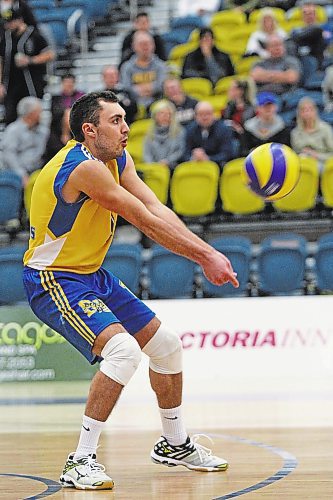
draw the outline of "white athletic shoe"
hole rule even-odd
[[[199,433],[191,438],[189,436],[184,444],[175,446],[170,444],[162,435],[156,443],[151,453],[151,458],[153,462],[171,467],[179,465],[183,465],[189,469],[193,470],[209,472],[218,471],[225,471],[228,467],[228,463],[225,459],[217,457],[212,454],[211,450],[197,443],[197,440],[202,436],[209,437]]]
[[[95,454],[91,454],[74,461],[74,453],[71,453],[68,457],[60,479],[60,484],[64,487],[74,487],[78,489],[87,489],[91,490],[108,489],[112,489],[114,485],[113,481],[105,472],[105,467],[97,462]]]

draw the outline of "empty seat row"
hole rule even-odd
[[[147,255],[140,244],[114,243],[107,254],[103,266],[114,274],[138,296],[157,298],[228,297],[259,295],[285,295],[306,293],[310,290],[318,292],[333,292],[333,232],[319,238],[317,248],[313,254],[309,254],[308,243],[304,237],[293,233],[280,233],[265,238],[256,250],[248,238],[239,236],[221,237],[210,242],[215,248],[223,253],[229,258],[238,277],[240,285],[237,289],[228,284],[221,287],[211,284],[206,278],[199,267],[191,261],[181,256],[177,255],[158,245],[153,245]],[[25,246],[11,246],[0,249],[0,304],[11,304],[26,300],[22,280],[22,259]]]

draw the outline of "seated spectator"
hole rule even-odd
[[[325,111],[328,112],[333,112],[333,66],[331,66],[326,69],[324,79],[322,83],[322,88],[325,107]]]
[[[252,103],[253,101],[252,91],[249,82],[245,80],[239,80],[237,79],[232,82],[228,91],[228,99],[227,105],[223,112],[223,120],[229,120],[232,127],[237,135],[241,135],[244,131],[243,126],[245,121],[254,116],[255,110]]]
[[[186,127],[191,124],[195,116],[194,109],[198,101],[192,97],[185,94],[181,86],[181,82],[178,78],[174,77],[168,77],[164,82],[163,88],[164,90],[164,96],[175,106],[176,110],[176,116],[177,120],[182,126]]]
[[[244,124],[244,132],[241,138],[241,155],[245,156],[254,148],[268,142],[276,142],[288,145],[290,145],[290,132],[283,120],[277,113],[277,99],[274,94],[267,92],[260,92],[257,96],[256,116],[248,120]]]
[[[201,101],[195,106],[195,122],[187,129],[186,136],[185,160],[204,161],[209,160],[216,162],[222,169],[226,162],[233,158],[233,137],[231,128],[225,125],[223,120],[217,120],[214,114],[214,110],[212,106],[209,102]]]
[[[167,60],[164,42],[161,36],[155,32],[155,30],[151,28],[150,23],[150,19],[148,13],[144,12],[139,12],[134,19],[133,28],[125,37],[123,41],[121,52],[121,61],[119,67],[126,61],[130,59],[134,55],[133,44],[133,39],[134,33],[138,31],[142,31],[150,33],[154,40],[154,52],[160,60]]]
[[[69,123],[69,119],[70,109],[68,108],[62,111],[62,115],[57,114],[53,115],[50,127],[50,132],[42,159],[41,164],[44,165],[64,146],[65,146],[68,141],[72,139],[72,136]]]
[[[313,55],[316,58],[320,68],[322,65],[326,44],[323,27],[318,23],[316,15],[316,5],[311,2],[306,2],[301,6],[302,14],[302,19],[304,23],[304,26],[294,29],[291,34],[291,40],[295,43],[297,56]]]
[[[245,55],[257,55],[264,59],[270,56],[269,52],[266,49],[267,41],[268,37],[274,34],[276,34],[283,39],[287,37],[286,33],[283,29],[279,28],[273,10],[269,8],[266,8],[262,10],[261,14],[258,19],[258,29],[251,34],[249,38],[245,52]]]
[[[138,31],[134,33],[133,42],[134,55],[122,65],[120,73],[120,81],[127,92],[132,92],[138,104],[146,110],[154,101],[162,96],[163,84],[167,74],[167,68],[165,63],[154,54],[154,41],[152,37],[148,32],[142,31]]]
[[[291,145],[295,152],[299,154],[312,157],[322,162],[323,162],[330,157],[333,157],[333,131],[331,126],[319,118],[316,105],[312,99],[308,97],[304,97],[299,102],[297,108],[297,125],[291,132]]]
[[[37,29],[32,26],[28,26],[23,19],[23,12],[19,9],[6,11],[6,16],[4,20],[5,35],[0,42],[0,55],[1,59],[0,68],[1,79],[0,90],[0,99],[4,97],[4,102],[6,114],[6,123],[10,123],[16,119],[17,115],[16,111],[18,102],[24,97],[31,95],[42,98],[44,92],[46,72],[46,63],[53,60],[55,55]]]
[[[254,64],[250,72],[250,75],[256,83],[258,91],[266,91],[281,95],[285,93],[296,89],[301,77],[301,65],[297,58],[287,55],[283,39],[277,35],[271,35],[267,40],[267,50],[269,57]]]
[[[102,77],[104,85],[102,90],[109,90],[114,92],[117,96],[119,100],[120,104],[124,109],[126,113],[126,123],[131,124],[135,119],[138,108],[135,98],[133,94],[130,90],[125,90],[124,86],[119,82],[119,71],[117,67],[111,65],[109,66],[105,66],[102,71]]]
[[[205,25],[208,25],[210,22],[212,14],[219,10],[221,2],[220,0],[178,0],[177,5],[176,17],[195,16],[201,17]]]
[[[195,77],[200,77],[208,79],[214,84],[221,78],[228,76],[234,75],[235,71],[230,58],[228,54],[217,49],[214,43],[214,36],[213,31],[209,28],[201,28],[199,36],[199,47],[185,57],[182,73],[182,78]]]
[[[153,124],[151,128],[148,132],[145,139],[144,144],[143,156],[144,162],[151,163],[157,162],[165,164],[173,171],[176,165],[182,161],[185,147],[185,131],[182,126],[178,123],[176,116],[176,110],[173,104],[167,100],[163,99],[154,103],[151,108],[151,116],[153,120]]]
[[[3,163],[3,167],[13,171],[21,177],[23,188],[26,184],[30,174],[41,166],[41,158],[45,149],[46,143],[49,133],[49,128],[40,123],[42,110],[42,103],[40,99],[33,97],[25,97],[19,103],[17,109],[18,117],[16,121],[7,126],[3,134],[2,142],[4,146],[2,157]]]
[[[61,77],[61,87],[60,94],[52,96],[51,107],[51,111],[53,116],[57,115],[61,118],[65,109],[70,108],[74,102],[82,96],[84,92],[76,88],[76,83],[75,76],[71,74],[66,74]]]

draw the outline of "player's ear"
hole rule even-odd
[[[82,124],[82,132],[86,135],[93,138],[96,136],[96,127],[91,123],[87,122]]]

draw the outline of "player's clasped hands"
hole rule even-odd
[[[237,273],[235,273],[229,260],[225,255],[217,251],[202,265],[203,271],[207,279],[212,283],[216,285],[223,285],[229,282],[236,288],[240,287],[237,278]]]

